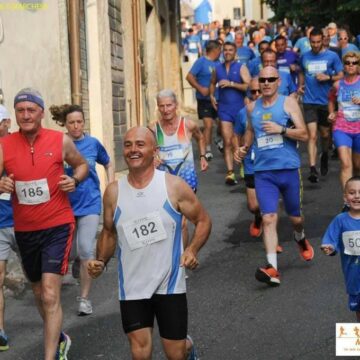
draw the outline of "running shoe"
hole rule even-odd
[[[303,238],[302,240],[298,241],[295,240],[299,248],[300,255],[302,259],[306,261],[310,261],[313,259],[314,255],[314,250],[310,243],[307,239]]]
[[[69,336],[63,332],[62,332],[60,336],[60,340],[55,358],[57,360],[68,360],[67,355],[69,351],[71,344],[71,340]]]
[[[92,314],[93,311],[91,301],[87,299],[82,297],[78,297],[77,300],[79,303],[78,312],[78,316],[84,316]]]
[[[311,183],[317,183],[319,182],[318,173],[315,167],[311,167],[310,169],[310,173],[308,179]]]
[[[257,268],[255,275],[255,277],[258,281],[263,282],[271,286],[279,286],[280,284],[280,274],[271,264],[267,264],[265,267],[261,267]]]
[[[79,279],[80,277],[80,258],[77,256],[73,262],[72,267],[72,275],[74,279]]]
[[[224,150],[223,141],[222,139],[218,139],[214,141],[216,142],[215,143],[218,149],[222,154]]]
[[[226,184],[229,185],[236,185],[237,183],[237,181],[235,175],[233,171],[229,171],[226,176],[225,181]]]
[[[197,354],[194,344],[194,343],[191,337],[189,336],[191,335],[187,335],[187,339],[191,344],[192,345],[191,350],[189,354],[187,359],[190,360],[198,360],[200,359]]]
[[[0,330],[0,351],[5,351],[9,349],[8,338],[4,331],[5,330]]]
[[[254,237],[260,237],[262,233],[263,229],[261,221],[258,227],[255,221],[253,221],[250,225],[249,231],[251,236]]]
[[[327,175],[328,171],[328,152],[324,152],[321,154],[320,161],[320,172],[322,176],[323,176]]]
[[[213,155],[211,151],[207,151],[205,154],[205,158],[208,162],[212,160],[213,159]]]
[[[281,254],[283,251],[283,247],[281,245],[277,245],[276,250],[277,254]]]

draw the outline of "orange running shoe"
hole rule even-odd
[[[252,237],[260,237],[263,231],[263,228],[261,222],[259,227],[257,227],[255,221],[253,221],[250,225],[249,232]]]
[[[267,264],[265,267],[261,267],[257,268],[255,275],[255,277],[258,281],[263,282],[271,286],[279,286],[280,284],[280,274],[271,264]]]
[[[277,245],[276,250],[277,254],[281,254],[283,251],[283,247],[281,245]]]
[[[302,240],[298,241],[296,241],[299,248],[300,255],[302,259],[306,261],[310,261],[313,259],[314,255],[314,250],[310,243],[307,239],[303,238]]]

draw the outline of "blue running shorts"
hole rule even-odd
[[[360,311],[360,294],[354,295],[349,294],[349,303],[348,301],[350,311]]]
[[[343,146],[345,146],[352,149],[353,151],[354,152],[360,154],[360,134],[353,133],[347,133],[340,130],[335,130],[333,133],[333,138],[336,148]]]
[[[218,118],[222,121],[230,122],[234,124],[236,120],[237,115],[241,108],[239,108],[239,105],[231,105],[218,103]]]
[[[277,170],[261,171],[255,172],[255,187],[260,209],[262,214],[277,213],[280,194],[282,195],[283,200],[286,212],[290,216],[298,217],[302,215],[301,209],[302,205],[302,185],[300,171],[299,169],[288,169],[284,170]]]

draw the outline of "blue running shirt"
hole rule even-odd
[[[76,148],[89,164],[89,173],[87,178],[79,184],[75,191],[69,193],[69,197],[73,211],[75,216],[83,216],[93,214],[101,214],[101,201],[100,182],[96,170],[96,163],[106,166],[110,162],[110,158],[107,152],[101,143],[95,138],[85,134],[84,138],[74,141]],[[73,176],[73,170],[69,165],[65,164],[65,171],[68,176]]]
[[[338,215],[334,218],[328,227],[322,241],[322,245],[332,245],[336,252],[340,254],[343,273],[345,278],[346,290],[348,294],[355,295],[360,294],[360,219],[353,219],[347,211]]]

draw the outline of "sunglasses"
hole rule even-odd
[[[359,63],[359,61],[344,61],[344,65],[358,65]]]
[[[265,83],[267,81],[270,83],[274,83],[277,79],[278,81],[278,77],[260,77],[259,80],[260,83]]]
[[[338,38],[338,40],[348,40],[348,38],[340,38],[342,37]]]
[[[250,93],[252,94],[261,93],[261,90],[259,89],[253,89],[249,91],[251,92]]]

